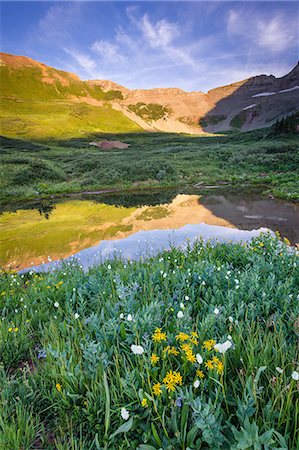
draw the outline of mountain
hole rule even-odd
[[[281,78],[277,78],[272,75],[261,75],[211,90],[205,93],[199,91],[189,92],[176,88],[161,88],[144,90],[138,89],[132,90],[108,80],[95,80],[83,81],[74,74],[52,68],[27,57],[0,53],[1,92],[1,121],[2,133],[8,136],[41,137],[70,136],[80,136],[94,132],[125,132],[142,130],[179,132],[188,133],[214,132],[232,129],[249,130],[272,125],[278,119],[299,109],[299,64],[288,74]]]

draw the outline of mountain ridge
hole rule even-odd
[[[50,103],[62,101],[68,102],[72,105],[82,103],[94,108],[110,108],[110,113],[115,115],[125,123],[124,127],[134,128],[134,122],[137,129],[142,128],[149,131],[170,131],[187,133],[216,132],[232,129],[247,130],[269,126],[278,119],[299,109],[299,63],[285,76],[277,78],[273,75],[260,75],[212,89],[205,93],[201,91],[186,91],[177,87],[144,89],[129,89],[110,80],[82,80],[75,74],[53,68],[26,56],[18,56],[0,52],[0,65],[2,85],[2,102],[10,102],[6,110],[13,110],[14,114],[9,117],[14,119],[20,118],[22,101],[34,100],[38,102],[46,100]],[[91,126],[86,132],[91,132],[90,128],[105,132],[107,127],[102,127],[99,119],[99,126]]]

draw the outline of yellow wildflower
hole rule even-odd
[[[179,372],[173,371],[169,371],[165,377],[163,378],[163,382],[165,385],[168,392],[173,391],[175,391],[176,386],[182,384],[182,377]]]
[[[161,383],[157,382],[159,383],[154,384],[152,389],[154,394],[154,395],[159,396],[162,394]]]
[[[150,358],[150,360],[152,364],[153,365],[154,365],[158,362],[160,358],[154,353],[153,353]]]
[[[145,408],[148,407],[147,399],[146,398],[142,398],[144,399],[141,401],[141,406]]]
[[[179,352],[176,348],[172,346],[172,348],[171,346],[168,350],[168,354],[176,356],[180,353]]]
[[[193,345],[197,345],[198,343],[198,339],[194,338],[196,337],[192,337],[191,336],[190,341]]]
[[[208,350],[209,351],[213,349],[215,344],[216,344],[216,341],[213,339],[209,339],[211,340],[207,340],[203,342],[203,346],[202,346],[203,348]]]
[[[216,368],[219,375],[220,374],[223,372],[224,369],[224,366],[222,362],[220,360],[217,364]]]
[[[10,326],[8,329],[9,332],[12,332],[13,330],[12,326],[11,328]]]
[[[205,364],[206,367],[210,370],[212,370],[214,368],[214,364],[212,360],[208,360]]]
[[[175,339],[181,341],[179,342],[184,342],[188,340],[189,339],[189,335],[185,333],[181,332],[179,334],[175,336]]]
[[[14,332],[18,332],[19,330],[18,326],[17,328],[16,326],[13,330]]]
[[[200,337],[199,336],[197,332],[191,332],[191,336],[196,338]]]
[[[58,392],[61,392],[62,388],[62,385],[60,383],[56,383],[56,388]]]
[[[196,357],[192,351],[193,350],[190,350],[186,352],[186,357],[187,361],[192,362],[190,363],[195,363],[196,361]]]
[[[190,345],[191,344],[186,343],[186,344],[181,345],[181,349],[185,352],[193,351],[192,350],[192,349]]]
[[[201,379],[205,377],[204,373],[199,369],[196,371],[196,375],[198,378],[202,378]]]
[[[161,328],[156,328],[156,329],[153,335],[152,334],[152,339],[155,343],[156,342],[166,341],[167,337],[165,332],[164,331],[163,333]]]
[[[217,366],[220,361],[218,357],[216,357],[216,356],[212,358],[212,362],[215,363],[213,364]]]
[[[5,296],[6,292],[7,291],[3,291],[1,294],[1,296]]]

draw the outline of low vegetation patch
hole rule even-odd
[[[4,449],[136,449],[141,450],[170,449],[296,449],[298,444],[299,390],[298,340],[299,328],[298,287],[299,277],[297,252],[275,237],[265,234],[246,245],[199,242],[184,252],[174,249],[147,260],[129,263],[118,259],[84,272],[77,263],[70,263],[51,273],[37,274],[32,271],[22,275],[4,272],[0,276],[1,285],[0,366],[1,389],[0,447]]]
[[[132,104],[128,106],[128,109],[143,119],[147,121],[159,120],[169,114],[169,109],[165,106],[158,104],[156,104],[152,103],[148,104],[141,102],[136,103],[138,104]]]

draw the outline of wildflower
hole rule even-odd
[[[13,330],[14,332],[18,332],[19,330],[18,326],[17,328],[16,326]]]
[[[206,369],[212,370],[214,368],[214,364],[212,360],[208,360],[205,364],[205,366],[208,368]]]
[[[198,388],[200,384],[200,381],[199,380],[195,380],[194,385],[193,383],[194,387],[194,388]]]
[[[54,305],[55,308],[58,308],[59,307],[59,303],[57,302],[55,302]]]
[[[77,313],[76,312],[74,316],[76,320],[77,319],[79,318],[79,314]]]
[[[56,383],[56,388],[58,392],[61,392],[62,388],[62,385],[60,383]]]
[[[214,349],[222,354],[224,354],[232,345],[232,343],[229,339],[222,344],[218,344],[214,345]]]
[[[192,331],[191,334],[192,337],[198,338],[199,337],[197,332]]]
[[[214,314],[217,315],[219,315],[220,312],[218,308],[215,308],[214,310]]]
[[[177,318],[183,318],[184,315],[182,311],[179,311],[177,314]]]
[[[276,367],[276,371],[281,374],[283,373],[283,369],[279,368],[281,367]]]
[[[131,345],[131,351],[135,354],[140,355],[144,353],[144,348],[142,346],[138,345]]]
[[[202,356],[198,353],[196,355],[196,359],[198,364],[202,364],[203,360]]]
[[[133,319],[132,315],[130,314],[128,314],[127,319],[127,321],[132,321]]]
[[[184,343],[186,344],[182,344],[181,347],[182,350],[187,353],[187,352],[192,351],[192,349],[189,343]]]
[[[121,319],[125,318],[124,317],[124,314],[122,312],[119,317]]]
[[[185,333],[181,332],[179,334],[175,336],[175,339],[180,341],[181,342],[187,341],[189,339],[189,335]]]
[[[298,381],[299,379],[299,373],[297,371],[293,371],[291,375],[292,379],[296,381]]]
[[[192,351],[193,350],[190,350],[186,352],[186,358],[188,362],[195,363],[196,361],[196,357]]]
[[[160,328],[156,328],[153,335],[152,334],[152,339],[155,343],[156,342],[166,341],[167,337],[166,338],[166,333],[162,332],[162,329]]]
[[[178,397],[176,400],[175,404],[177,405],[175,406],[182,407],[182,397]]]
[[[39,351],[37,357],[38,355],[38,359],[46,358],[47,354],[46,350],[43,349]]]
[[[121,410],[121,416],[123,420],[128,420],[129,418],[129,411],[125,409],[127,408],[122,407]]]
[[[159,383],[154,384],[152,389],[154,394],[154,395],[159,396],[162,394],[161,383],[157,382]]]
[[[216,341],[213,339],[211,339],[203,342],[203,346],[202,346],[203,348],[208,350],[209,351],[213,349],[215,344],[216,344]]]
[[[150,360],[152,364],[153,365],[154,365],[158,362],[160,358],[154,353],[153,353],[150,358]]]
[[[182,377],[179,372],[173,371],[169,371],[165,377],[163,378],[163,382],[166,386],[166,389],[169,391],[167,392],[174,391],[175,391],[176,386],[182,384]]]
[[[233,317],[231,316],[230,315],[228,319],[230,323],[233,323],[234,321]]]
[[[180,307],[183,311],[185,308],[185,307],[183,303],[180,303]]]
[[[164,355],[166,356],[167,354],[176,356],[180,353],[179,352],[175,347],[171,346],[172,347],[168,346],[163,350]]]
[[[187,301],[189,300],[189,296],[186,295],[185,298],[186,302]]]
[[[219,361],[216,365],[216,369],[218,374],[221,374],[222,373],[224,369],[224,365],[223,365],[222,361]]]
[[[205,375],[204,374],[199,368],[196,372],[196,376],[202,379],[202,377],[203,379]]]
[[[142,398],[144,399],[141,401],[141,406],[145,408],[148,407],[147,399],[146,398]]]
[[[215,365],[216,365],[220,362],[219,358],[215,356],[215,357],[212,358],[212,360],[214,364]]]
[[[111,270],[111,266],[110,263],[107,267],[108,270]]]

